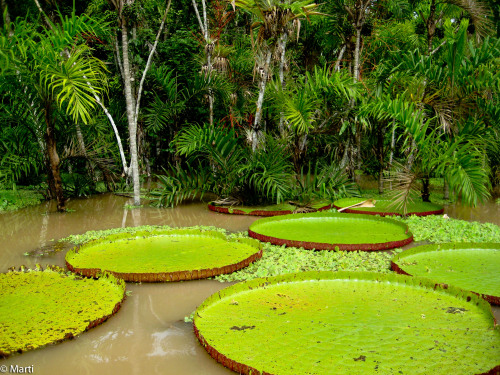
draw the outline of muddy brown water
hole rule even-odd
[[[161,374],[165,375],[234,374],[212,359],[198,343],[192,331],[192,325],[184,322],[184,317],[190,314],[208,296],[229,285],[212,280],[204,280],[165,284],[128,284],[127,289],[133,293],[127,298],[120,311],[101,326],[94,328],[70,341],[29,352],[0,361],[0,365],[32,366],[35,374],[71,375],[89,374],[96,375]],[[64,265],[65,250],[48,256],[27,256],[23,254],[38,248],[50,246],[54,241],[72,234],[83,233],[87,231],[129,226],[148,225],[190,226],[197,225],[211,225],[225,228],[230,231],[247,230],[249,225],[258,218],[247,216],[218,214],[209,211],[203,203],[188,204],[172,209],[158,209],[147,207],[131,210],[124,209],[124,205],[132,202],[127,198],[107,194],[86,199],[70,200],[67,207],[74,212],[62,214],[56,213],[54,204],[50,202],[10,213],[0,213],[0,272],[5,272],[10,267],[24,265],[32,268],[36,263]],[[500,224],[500,205],[491,203],[475,209],[454,205],[446,208],[446,214],[455,218]],[[496,319],[500,322],[500,308],[493,308]]]

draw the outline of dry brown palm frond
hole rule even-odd
[[[395,162],[390,171],[386,175],[384,179],[384,183],[386,182],[390,184],[392,183],[393,189],[389,193],[393,202],[390,206],[402,211],[404,215],[406,215],[408,202],[413,202],[414,197],[419,194],[419,188],[418,181],[420,177],[419,174],[414,172],[405,165]]]
[[[467,13],[470,17],[471,21],[475,28],[477,41],[485,37],[491,33],[493,29],[493,24],[491,20],[491,11],[486,2],[479,1],[473,0],[445,0],[446,3],[454,5],[458,7]]]
[[[233,197],[229,196],[231,197],[228,197],[220,199],[214,201],[215,204],[222,206],[238,206],[242,204],[243,203],[240,199]]]

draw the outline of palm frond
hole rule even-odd
[[[150,192],[150,196],[152,200],[152,205],[158,207],[172,207],[187,199],[193,199],[197,197],[202,200],[204,194],[213,191],[213,186],[214,182],[211,174],[208,168],[204,167],[200,164],[194,169],[188,162],[185,168],[170,165],[169,170],[165,170],[165,175],[157,175],[159,181],[158,188]]]

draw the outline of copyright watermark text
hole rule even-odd
[[[33,365],[29,366],[9,365],[11,366],[3,365],[1,366],[0,367],[0,373],[22,374],[33,374],[34,372],[34,367]]]

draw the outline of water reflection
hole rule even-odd
[[[228,285],[209,280],[166,284],[129,284],[127,288],[132,292],[116,316],[109,319],[106,323],[83,334],[71,341],[30,352],[1,361],[2,365],[34,366],[35,374],[111,375],[146,374],[178,375],[207,374],[234,374],[210,358],[193,335],[191,325],[183,322],[184,317],[188,315],[208,296]],[[28,257],[22,254],[38,248],[49,247],[62,237],[87,231],[139,225],[164,225],[177,226],[210,225],[226,228],[231,231],[246,230],[256,217],[223,215],[209,211],[204,203],[193,203],[172,209],[142,208],[130,210],[123,207],[133,202],[127,198],[106,194],[88,199],[70,200],[66,206],[73,212],[63,214],[57,213],[54,203],[49,202],[15,212],[0,214],[0,272],[4,272],[11,266],[25,265],[31,267],[38,263],[64,265],[65,250],[45,256]],[[472,211],[456,205],[445,208],[450,217],[499,223],[499,205],[491,204]],[[495,314],[500,321],[500,309],[495,309]]]

